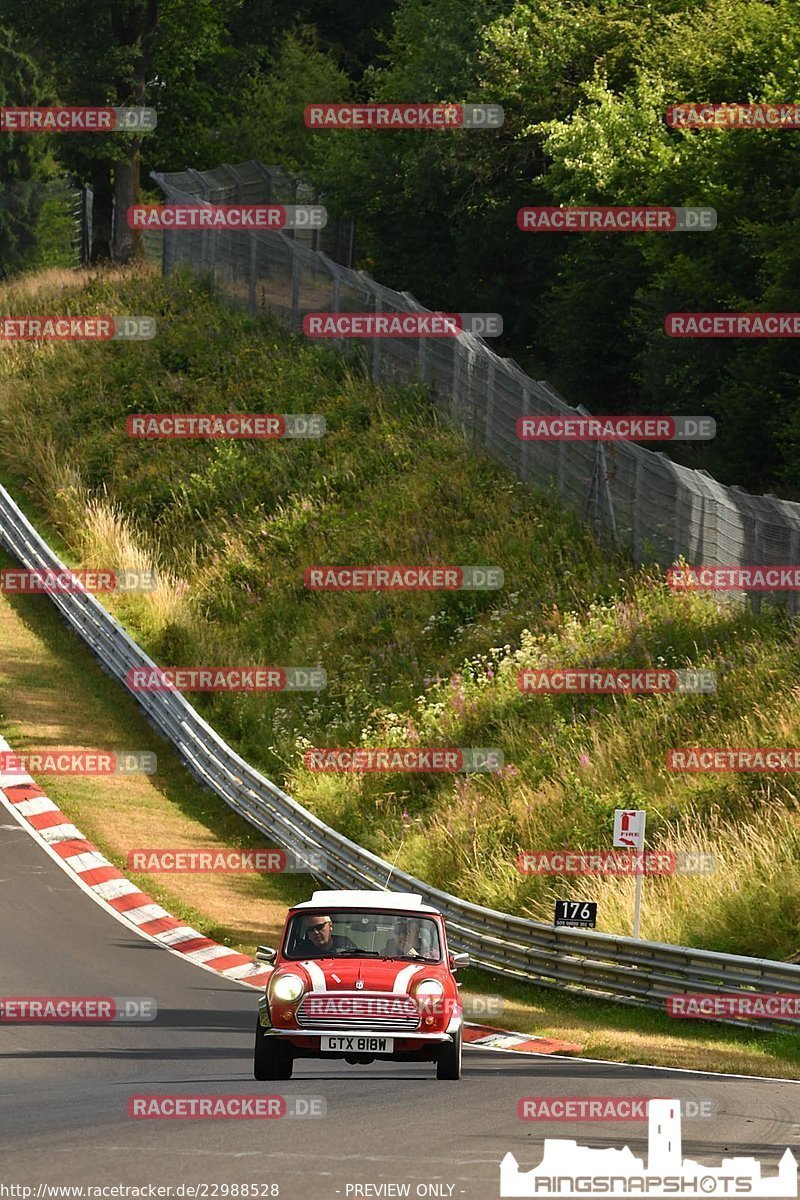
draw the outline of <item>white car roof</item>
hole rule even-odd
[[[412,911],[416,913],[427,913],[439,915],[438,910],[423,903],[423,898],[416,893],[361,890],[316,890],[309,901],[293,906],[295,910],[327,908],[337,909],[350,908],[365,908],[395,912],[400,911]]]

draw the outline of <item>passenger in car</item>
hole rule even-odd
[[[397,922],[394,936],[388,940],[384,949],[384,954],[391,957],[428,957],[430,953],[430,938],[426,931],[422,931],[419,920],[407,918],[399,918]]]

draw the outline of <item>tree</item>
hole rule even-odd
[[[22,132],[0,132],[0,278],[4,278],[23,268],[35,247],[37,222],[54,169],[47,141]],[[0,107],[47,105],[49,101],[34,61],[19,49],[10,30],[0,27]]]
[[[49,0],[48,5],[31,5],[28,0],[0,0],[0,20],[14,27],[29,52],[52,76],[60,103],[72,106],[156,106],[160,122],[169,124],[170,108],[175,106],[175,79],[190,80],[192,65],[217,58],[232,3],[221,0],[121,0],[110,6],[95,0]],[[113,257],[119,262],[129,261],[140,252],[140,235],[128,229],[124,215],[140,194],[140,166],[143,138],[158,138],[158,131],[153,134],[60,134],[57,147],[58,159],[79,177],[92,185],[94,192],[92,262]],[[200,90],[189,82],[183,98],[189,107]],[[120,218],[115,222],[112,245],[112,220],[115,200]]]

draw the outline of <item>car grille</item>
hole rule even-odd
[[[347,1030],[360,1028],[385,1032],[403,1032],[417,1029],[420,1022],[420,1012],[414,1000],[408,994],[348,992],[311,993],[304,996],[296,1012],[297,1023],[301,1028],[330,1030],[343,1029]]]

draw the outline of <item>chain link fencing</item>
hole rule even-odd
[[[549,383],[530,378],[513,359],[498,356],[481,337],[465,332],[453,338],[336,339],[331,343],[343,352],[360,343],[362,359],[376,384],[402,385],[418,382],[429,385],[438,408],[468,439],[504,465],[522,481],[542,489],[555,488],[565,504],[591,523],[597,537],[628,551],[634,561],[670,565],[680,557],[694,565],[787,565],[800,563],[800,504],[769,495],[755,496],[736,486],[724,486],[703,470],[693,470],[631,442],[522,441],[516,434],[518,417],[577,414]],[[391,313],[428,312],[412,294],[388,288],[342,262],[352,262],[354,238],[352,227],[336,221],[324,230],[279,232],[173,231],[163,233],[162,258],[165,275],[181,265],[206,276],[219,296],[253,314],[269,312],[300,334],[304,315],[314,311]],[[201,173],[152,174],[170,203],[270,202],[309,203],[315,198],[309,184],[304,189],[281,169],[253,162]],[[767,597],[797,615],[798,593],[747,593],[756,610]],[[729,593],[741,601],[745,593]]]

